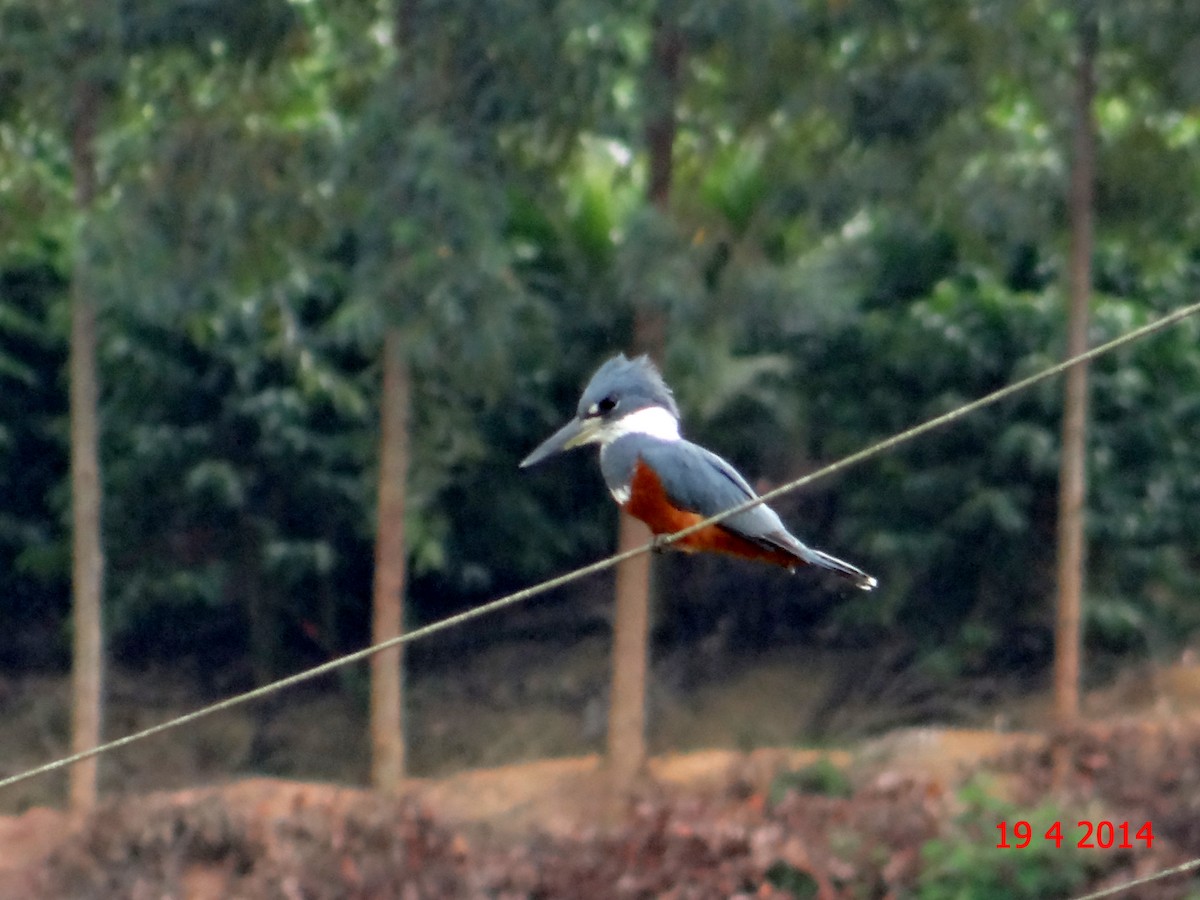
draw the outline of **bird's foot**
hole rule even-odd
[[[669,549],[670,545],[666,535],[655,535],[652,540],[651,545],[651,552],[661,555]]]

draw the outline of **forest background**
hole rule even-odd
[[[868,2],[286,2],[282,0],[50,4],[4,0],[0,9],[0,664],[10,675],[65,672],[89,650],[124,672],[182,675],[201,700],[252,686],[365,645],[380,619],[379,585],[403,592],[407,625],[432,621],[611,552],[616,515],[587,454],[526,474],[515,463],[569,413],[589,372],[648,323],[691,437],[733,460],[762,487],[780,482],[1055,362],[1065,349],[1069,187],[1081,19],[1095,25],[1093,344],[1196,299],[1200,275],[1200,10],[1194,3]],[[725,561],[658,559],[652,657],[710,662],[778,650],[863,649],[933,698],[962,683],[1046,684],[1053,652],[1056,527],[1063,389],[1053,381],[777,505],[804,540],[854,561],[881,580],[870,596]],[[1200,612],[1200,326],[1190,320],[1093,366],[1088,444],[1085,678],[1099,681],[1130,660],[1171,658],[1187,647]],[[554,649],[609,628],[611,581],[600,579],[409,657],[409,674],[450,678],[507,641]],[[91,471],[78,413],[94,405],[95,547],[81,546],[79,478]],[[72,570],[82,564],[103,604],[103,623],[72,616]],[[913,704],[884,724],[962,717],[985,706],[969,695],[964,706]],[[321,686],[366,715],[368,674],[350,669]],[[100,680],[77,686],[76,714],[102,708]],[[567,698],[586,720],[587,693]]]

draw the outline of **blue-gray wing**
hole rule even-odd
[[[614,495],[629,485],[637,459],[641,458],[657,475],[670,502],[675,506],[707,518],[742,504],[757,495],[741,475],[725,460],[700,446],[684,440],[666,441],[649,436],[634,434],[621,438],[601,451],[601,468]],[[788,531],[776,513],[764,503],[724,519],[720,526],[764,547],[782,550],[795,556],[799,562],[830,570],[853,581],[860,589],[869,590],[877,586],[874,578],[851,564],[804,544]]]
[[[741,475],[725,460],[704,448],[685,440],[645,442],[639,449],[639,454],[658,476],[670,501],[678,508],[694,512],[706,518],[741,504],[757,495]],[[803,545],[789,534],[777,514],[766,505],[762,504],[723,520],[722,527],[764,545],[795,552]]]

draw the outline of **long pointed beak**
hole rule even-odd
[[[519,464],[520,468],[525,468],[536,464],[555,454],[583,445],[593,440],[598,427],[598,420],[574,418],[548,438],[534,450]]]

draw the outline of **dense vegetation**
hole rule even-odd
[[[131,666],[156,658],[229,666],[260,679],[362,644],[367,636],[381,331],[400,327],[412,365],[414,407],[407,515],[412,618],[428,621],[611,550],[613,512],[586,461],[563,462],[554,474],[518,475],[514,463],[568,411],[592,366],[627,343],[637,309],[668,311],[667,369],[691,434],[768,481],[792,476],[1038,369],[1061,354],[1071,5],[1028,0],[966,4],[669,2],[686,46],[671,215],[647,205],[637,131],[653,98],[636,91],[656,13],[652,2],[414,3],[421,53],[399,52],[383,4],[221,0],[207,4],[135,2],[62,11],[38,0],[3,0],[0,4],[0,601],[0,664],[57,667],[67,662],[69,564],[65,367],[71,260],[85,255],[98,293],[107,621],[112,654]],[[827,638],[906,641],[945,673],[1048,659],[1060,387],[1053,382],[780,505],[801,534],[878,574],[881,591],[824,610]],[[1087,639],[1116,651],[1171,649],[1196,625],[1200,546],[1200,323],[1191,321],[1101,362],[1093,373]],[[1185,0],[1101,6],[1099,212],[1094,338],[1110,337],[1200,295],[1200,7]],[[687,636],[731,618],[739,639],[761,643],[811,622],[771,575],[671,560],[659,626]],[[94,213],[81,220],[71,203],[68,87],[82,67],[103,86]]]

